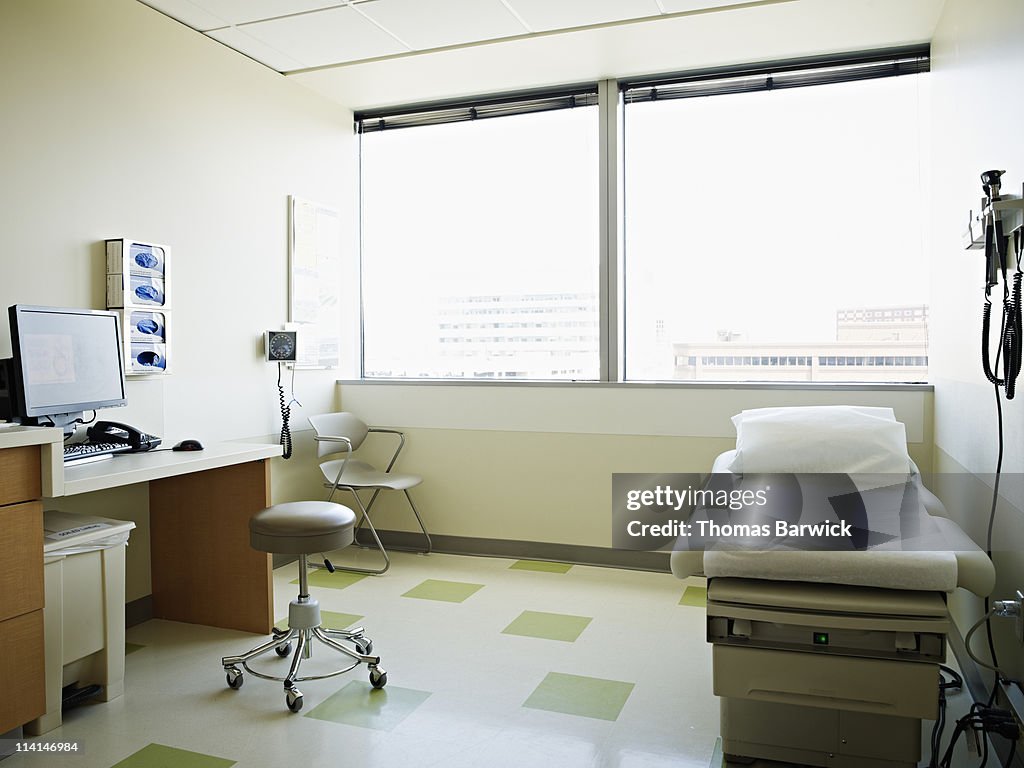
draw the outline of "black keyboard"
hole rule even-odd
[[[63,446],[64,462],[68,463],[90,459],[94,460],[110,455],[129,452],[133,449],[127,443],[78,443]]]

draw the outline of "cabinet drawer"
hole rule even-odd
[[[715,645],[713,649],[713,690],[716,695],[752,700],[916,718],[934,719],[937,715],[937,699],[939,678],[937,664],[915,662]]]
[[[43,535],[42,506],[40,502],[35,501],[0,507],[0,610],[0,621],[43,608]]]
[[[0,505],[29,501],[41,498],[41,452],[39,446],[24,446],[0,450]]]
[[[37,610],[0,623],[0,635],[3,639],[3,649],[0,655],[0,691],[5,692],[0,698],[0,733],[5,733],[40,716],[45,712],[43,611]]]

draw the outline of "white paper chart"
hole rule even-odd
[[[336,209],[292,196],[290,200],[290,289],[289,320],[298,331],[298,359],[296,365],[300,367],[336,367],[339,361],[340,339],[340,308],[341,246],[340,215]]]

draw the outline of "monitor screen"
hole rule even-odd
[[[14,369],[20,389],[19,408],[25,417],[42,417],[126,404],[125,383],[118,316],[114,312],[16,305],[9,308]]]

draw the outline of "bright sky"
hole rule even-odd
[[[834,341],[835,313],[838,308],[927,303],[928,283],[923,245],[919,101],[920,75],[806,88],[638,104],[626,108],[626,222],[627,304],[641,314],[655,310],[666,320],[675,341],[714,341],[717,329],[739,330],[747,341]]]

